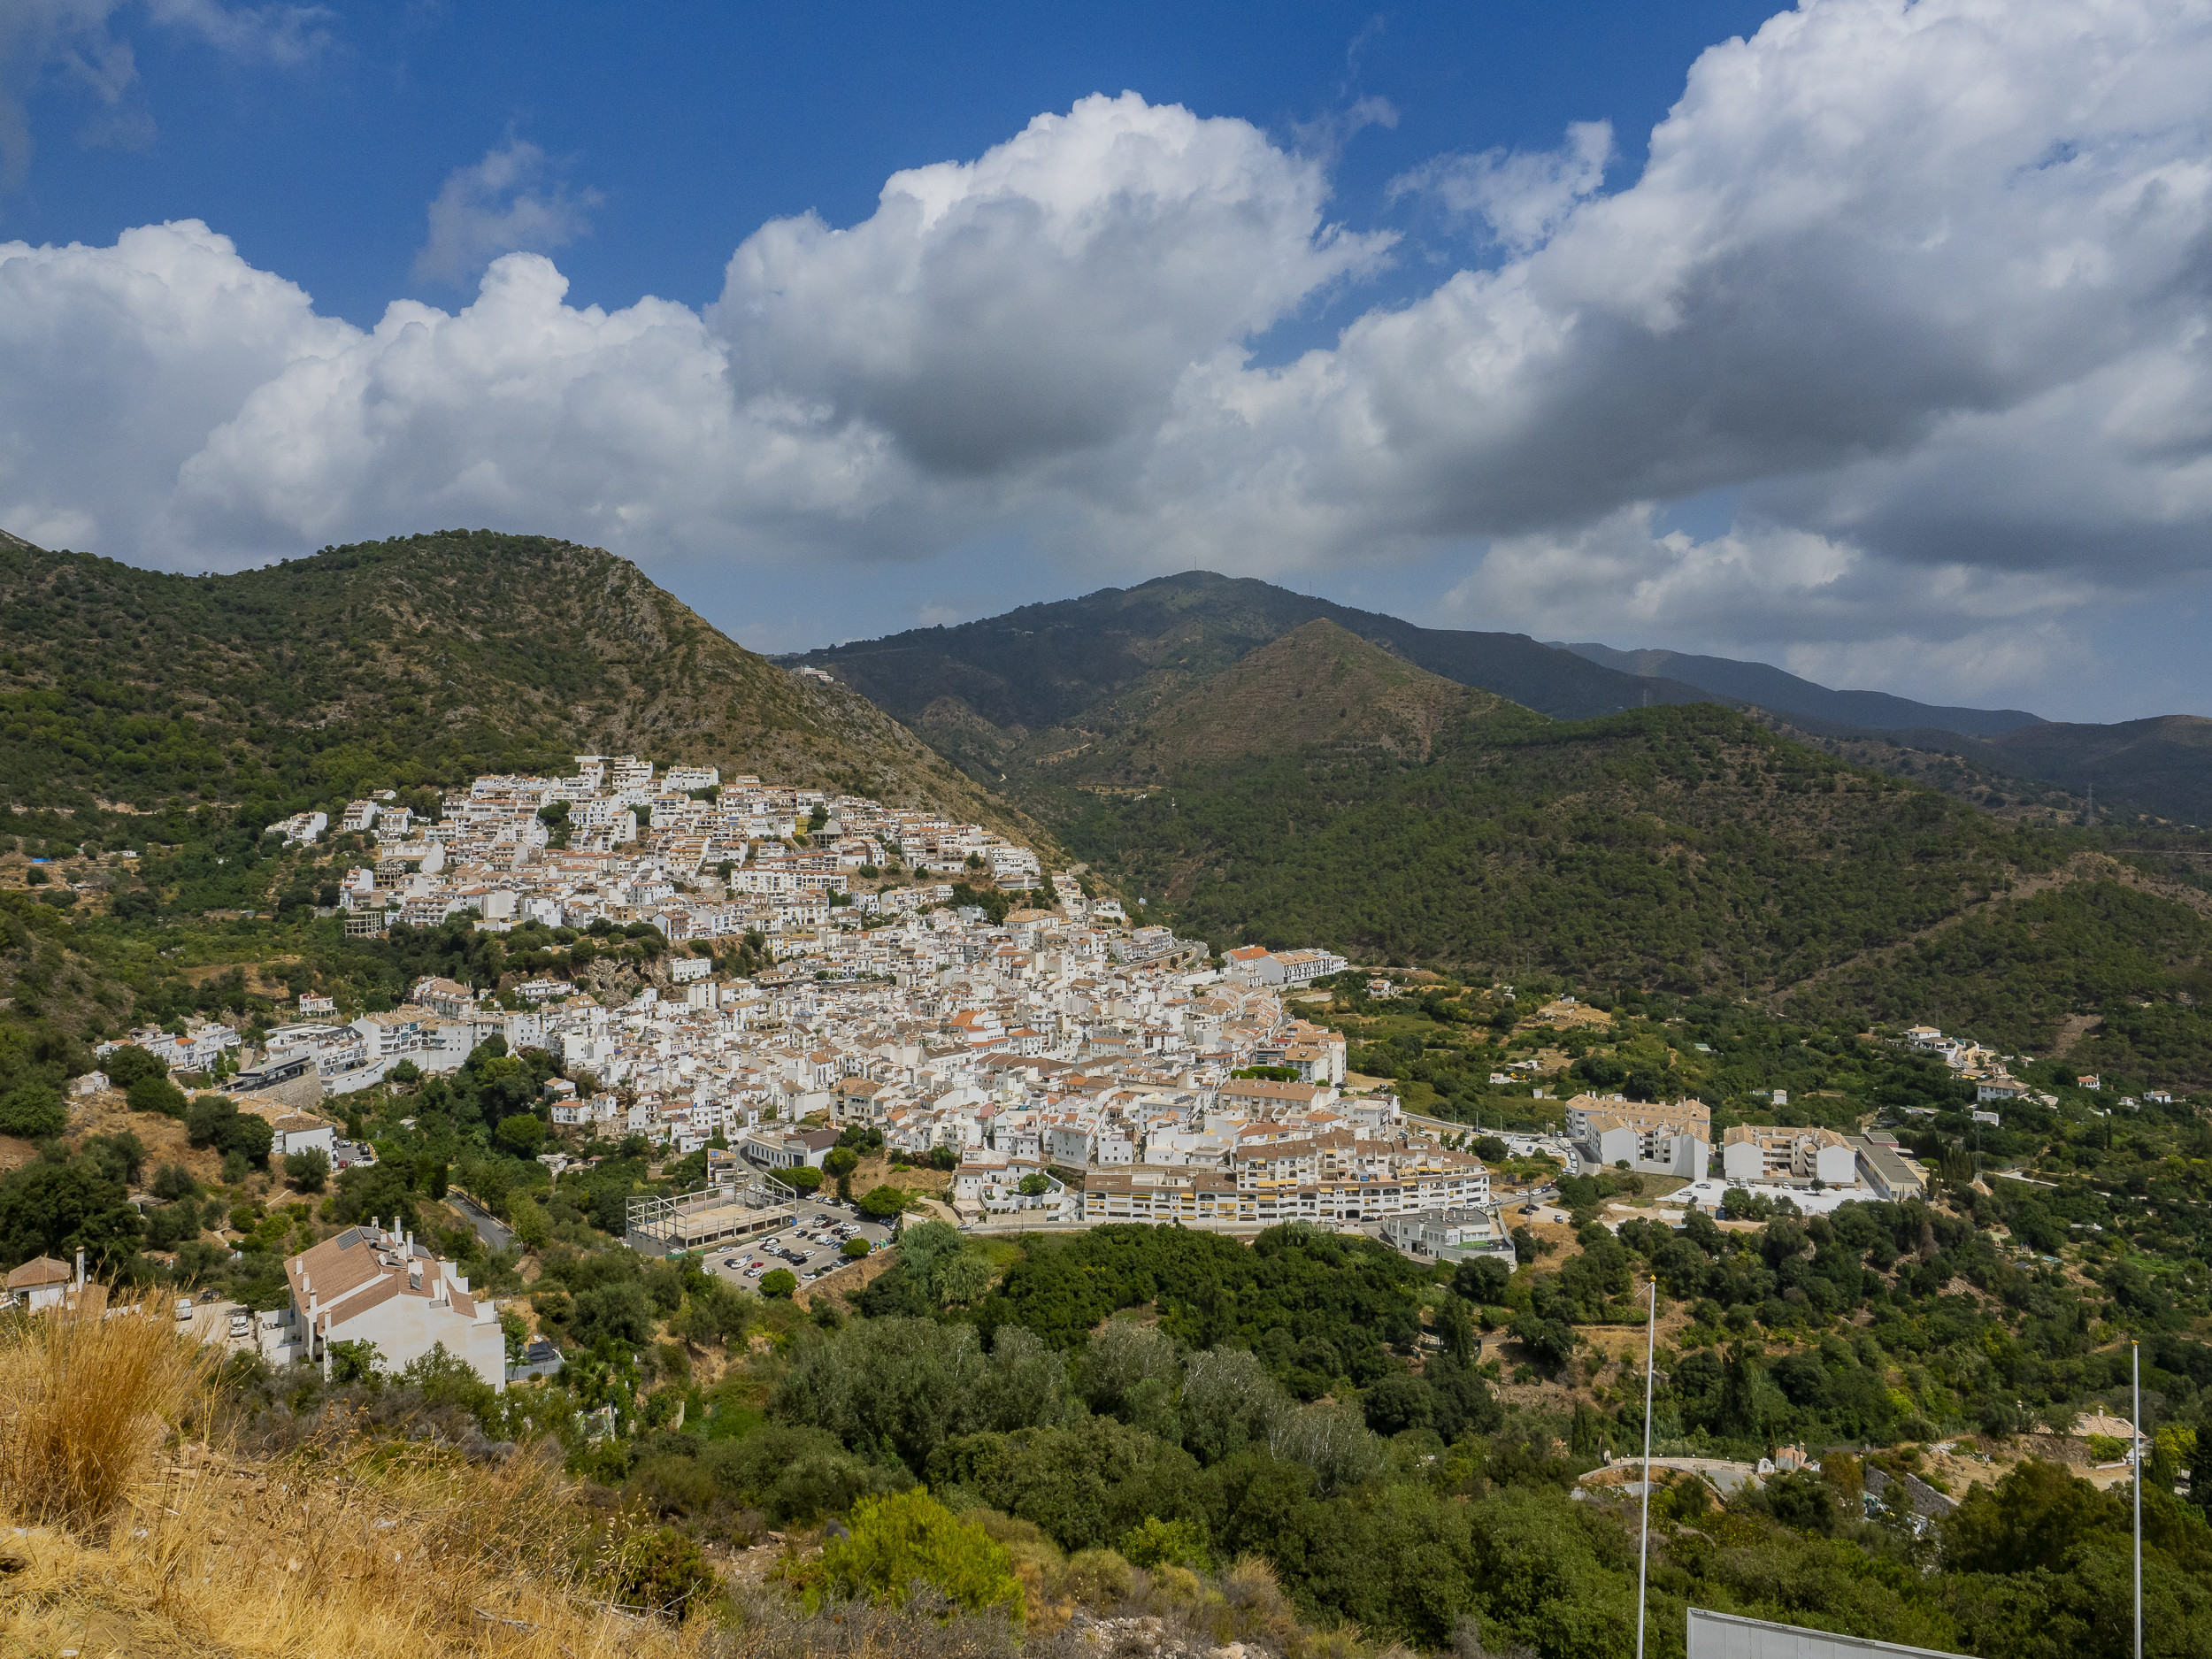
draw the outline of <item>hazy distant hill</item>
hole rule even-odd
[[[1658,676],[1770,710],[1816,736],[1841,739],[1869,734],[1924,754],[1951,754],[1983,772],[2059,787],[2077,800],[2093,795],[2107,810],[2129,815],[2139,812],[2194,825],[2212,824],[2212,719],[2177,715],[2108,725],[2048,722],[2026,711],[1935,706],[1869,690],[1832,690],[1766,664],[1656,649],[1625,651],[1586,642],[1560,648],[1598,664],[1633,674]],[[1940,768],[1909,761],[1885,768],[1940,783]],[[1987,795],[1978,778],[1965,793]]]
[[[1875,691],[1834,690],[1763,664],[1656,649],[1624,651],[1592,642],[1563,645],[1560,649],[1630,674],[1667,678],[1778,712],[1863,730],[1894,731],[1926,728],[1978,736],[1991,736],[2041,723],[2037,716],[2020,710],[1935,706]]]
[[[864,696],[782,668],[736,645],[628,563],[601,550],[539,537],[452,531],[342,548],[233,575],[192,577],[147,571],[90,555],[44,551],[12,536],[0,544],[0,797],[25,806],[80,806],[97,799],[145,805],[179,796],[278,805],[306,795],[342,795],[366,786],[451,781],[480,770],[560,766],[577,750],[631,751],[979,815],[995,810],[979,788]]]
[[[1194,572],[1018,611],[957,626],[921,629],[810,652],[789,660],[823,667],[861,691],[975,773],[987,779],[1083,745],[1115,742],[1152,710],[1268,642],[1318,618],[1386,648],[1411,664],[1560,718],[1579,718],[1650,704],[1709,700],[1710,694],[1678,682],[1622,673],[1519,634],[1431,629],[1245,579]]]
[[[2003,733],[1967,751],[2020,774],[2056,783],[2076,794],[2093,791],[2098,801],[2116,807],[2131,805],[2193,825],[2212,825],[2212,719],[2194,716],[2171,715],[2109,725],[2039,724]]]

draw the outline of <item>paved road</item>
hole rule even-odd
[[[487,1248],[495,1252],[508,1248],[513,1243],[514,1234],[472,1199],[457,1190],[449,1189],[448,1200],[471,1225]]]
[[[795,1236],[800,1229],[817,1233],[826,1223],[857,1224],[857,1234],[879,1249],[890,1240],[890,1226],[860,1217],[856,1210],[810,1199],[800,1205],[796,1225],[772,1234],[714,1247],[705,1254],[704,1263],[710,1272],[745,1287],[756,1288],[766,1272],[782,1267],[804,1277],[818,1269],[843,1263],[840,1246]],[[805,1261],[796,1263],[764,1254],[766,1246],[787,1247],[805,1256]],[[760,1271],[748,1272],[755,1265]]]

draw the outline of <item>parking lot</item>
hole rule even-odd
[[[803,1202],[795,1223],[776,1233],[710,1250],[704,1259],[708,1271],[747,1287],[757,1289],[760,1279],[771,1271],[784,1268],[795,1273],[803,1284],[823,1277],[848,1263],[841,1250],[846,1237],[864,1238],[874,1248],[882,1248],[891,1238],[890,1225],[863,1218],[856,1210],[830,1201]]]
[[[217,1344],[230,1351],[253,1351],[257,1348],[254,1332],[255,1317],[241,1304],[221,1299],[204,1299],[206,1292],[190,1298],[180,1295],[167,1300],[164,1305],[173,1310],[179,1303],[189,1302],[189,1317],[176,1317],[174,1322],[180,1334],[188,1335],[204,1343]]]

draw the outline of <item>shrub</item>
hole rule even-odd
[[[132,1110],[162,1115],[181,1119],[187,1116],[187,1101],[184,1092],[169,1080],[165,1073],[141,1077],[126,1089],[127,1103]]]
[[[796,1276],[787,1269],[778,1269],[765,1274],[760,1281],[759,1289],[762,1295],[773,1299],[787,1299],[795,1294],[798,1283]]]
[[[920,1487],[909,1492],[855,1503],[850,1534],[832,1543],[818,1559],[796,1568],[790,1576],[811,1608],[833,1596],[902,1605],[917,1583],[929,1586],[971,1613],[997,1609],[1017,1621],[1024,1616],[1024,1596],[1008,1554],[977,1522],[959,1517]]]
[[[625,1601],[633,1608],[654,1614],[672,1614],[680,1620],[689,1617],[715,1598],[720,1584],[697,1541],[669,1527],[636,1530],[622,1540],[614,1553],[611,1576]]]
[[[1204,1568],[1207,1559],[1202,1536],[1196,1525],[1187,1519],[1164,1520],[1153,1516],[1129,1531],[1121,1542],[1120,1554],[1131,1563],[1149,1569],[1164,1565]]]
[[[0,1098],[0,1133],[35,1141],[45,1140],[62,1133],[66,1125],[66,1107],[61,1096],[50,1087],[40,1083],[24,1083]]]
[[[841,1253],[847,1260],[856,1260],[865,1257],[872,1252],[873,1247],[866,1239],[856,1236],[847,1240],[841,1247]]]

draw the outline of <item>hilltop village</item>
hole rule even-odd
[[[402,1007],[345,1017],[325,998],[302,998],[296,1020],[273,1028],[232,1086],[249,1107],[286,1096],[294,1135],[313,1101],[382,1084],[400,1068],[449,1072],[492,1036],[560,1061],[549,1120],[582,1141],[640,1134],[670,1157],[726,1148],[764,1171],[814,1166],[854,1127],[912,1160],[951,1166],[950,1208],[969,1224],[1027,1225],[1139,1219],[1257,1229],[1289,1219],[1359,1224],[1425,1217],[1451,1247],[1510,1252],[1481,1160],[1407,1120],[1387,1089],[1348,1093],[1344,1037],[1295,1016],[1291,998],[1349,965],[1330,952],[1242,947],[1214,959],[1204,943],[1131,920],[1117,899],[1085,896],[1080,871],[1048,879],[1037,854],[986,829],[876,803],[622,757],[579,756],[574,777],[487,776],[444,797],[434,822],[378,798],[350,803],[335,833],[375,838],[375,861],[351,868],[339,894],[349,935],[465,920],[480,931],[652,927],[670,944],[649,984],[624,999],[554,978],[492,989],[426,977]],[[133,1039],[173,1064],[204,1064],[237,1033],[207,1025],[182,1036],[144,1031]],[[311,842],[331,831],[325,814],[306,814],[280,826],[288,841]],[[743,976],[726,971],[737,941],[768,965]]]

